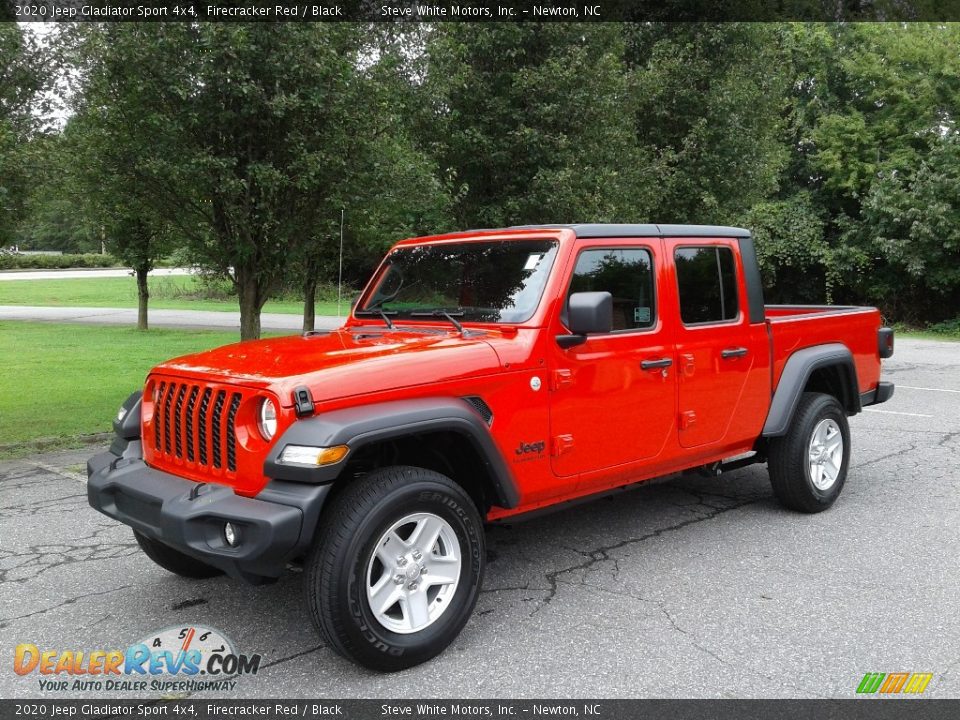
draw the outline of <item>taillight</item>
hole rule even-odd
[[[883,359],[891,357],[894,351],[894,332],[892,328],[883,327],[878,330],[878,344],[879,356]]]

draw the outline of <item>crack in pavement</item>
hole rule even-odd
[[[546,573],[544,576],[549,584],[546,597],[541,600],[541,604],[530,613],[531,617],[550,604],[557,594],[559,582],[559,576],[579,570],[588,571],[596,564],[611,559],[608,553],[628,546],[638,544],[657,537],[669,532],[680,530],[694,524],[713,519],[728,512],[759,502],[761,498],[754,498],[722,508],[715,508],[713,512],[701,514],[673,525],[667,526],[634,538],[625,539],[609,545],[604,545],[590,550],[577,552],[588,559],[581,563]]]
[[[783,678],[775,678],[742,662],[728,660],[704,644],[702,640],[692,631],[688,630],[681,626],[667,609],[665,600],[655,600],[625,591],[594,586],[589,589],[617,596],[629,598],[653,606],[666,620],[674,631],[684,635],[691,647],[709,656],[725,667],[732,668],[736,671],[744,671],[771,682],[778,681],[783,682]],[[785,682],[805,695],[812,695],[818,697],[827,697],[812,691],[806,687],[801,687],[790,681]],[[576,583],[561,580],[557,582],[567,585],[579,585],[587,587],[584,581]]]
[[[892,458],[914,452],[918,449],[916,444],[911,444],[908,448],[899,450],[867,461],[854,464],[851,463],[850,468],[852,470],[867,467]]]
[[[135,542],[100,541],[99,534],[114,531],[120,526],[112,524],[107,526],[102,526],[90,535],[69,542],[59,543],[50,543],[25,547],[16,551],[0,549],[0,583],[24,583],[34,579],[48,570],[76,563],[118,558],[140,553],[139,545]]]
[[[311,654],[327,647],[325,644],[320,644],[312,648],[284,657],[263,665],[258,669],[262,670]]]
[[[59,603],[46,608],[22,615],[10,617],[0,617],[0,628],[7,628],[11,622],[27,619],[42,615],[75,603],[83,599],[114,593],[135,586],[127,584],[113,589],[83,594],[71,597]]]
[[[85,507],[87,500],[86,493],[79,493],[15,504],[0,506],[0,518],[32,516],[40,514],[47,510],[60,512],[69,509],[69,506],[79,504]]]

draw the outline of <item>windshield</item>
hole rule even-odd
[[[557,251],[557,243],[549,240],[512,240],[492,242],[439,243],[396,248],[388,257],[372,288],[359,306],[356,315],[382,314],[396,319],[423,318],[438,310],[466,321],[519,323],[528,320],[536,309]]]

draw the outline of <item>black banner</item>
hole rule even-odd
[[[227,720],[249,718],[271,720],[347,718],[351,720],[380,720],[384,718],[451,718],[456,720],[526,718],[585,718],[589,720],[625,720],[639,718],[646,720],[770,720],[938,720],[957,717],[960,712],[960,700],[917,699],[788,700],[369,700],[164,700],[0,700],[0,718],[75,718],[79,720],[105,720],[109,718],[189,718],[193,720]]]
[[[70,21],[265,22],[283,21],[438,22],[554,22],[667,21],[671,22],[780,21],[939,21],[960,20],[960,0],[544,0],[537,2],[514,0],[453,2],[449,0],[193,0],[0,0],[0,19],[28,22]]]

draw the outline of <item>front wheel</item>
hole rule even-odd
[[[304,590],[314,623],[337,652],[373,670],[395,671],[419,664],[442,652],[459,633],[473,612],[486,563],[481,519],[474,503],[460,486],[439,473],[417,467],[397,466],[379,469],[353,482],[337,496],[323,517],[321,531],[306,563]]]
[[[844,485],[848,470],[850,451],[849,427],[845,411],[836,398],[827,394],[808,392],[802,395],[787,434],[771,440],[768,467],[774,493],[784,507],[802,512],[814,513],[826,510],[835,502]]]

